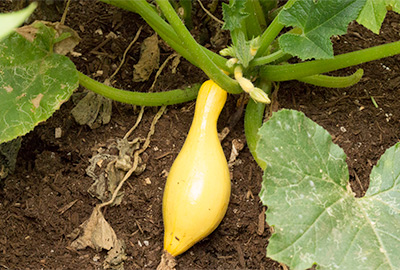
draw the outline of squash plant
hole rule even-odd
[[[377,34],[388,9],[400,13],[400,4],[394,0],[289,0],[281,7],[276,7],[277,1],[267,0],[233,0],[222,4],[224,23],[223,28],[230,31],[232,45],[216,53],[198,44],[189,32],[191,1],[179,1],[185,11],[182,20],[169,0],[155,0],[153,4],[143,0],[100,0],[106,3],[137,13],[174,49],[194,65],[203,70],[208,77],[229,93],[236,94],[247,92],[251,98],[245,112],[245,132],[248,146],[256,161],[265,172],[261,198],[268,207],[267,222],[276,229],[267,250],[267,256],[285,263],[294,269],[303,269],[316,263],[323,269],[353,269],[354,264],[363,265],[367,269],[394,269],[400,264],[396,255],[400,250],[399,230],[400,226],[400,195],[398,186],[400,181],[398,144],[389,149],[372,172],[370,188],[364,198],[356,199],[348,189],[348,174],[343,152],[331,142],[328,133],[297,112],[279,112],[261,128],[265,106],[269,101],[268,96],[279,82],[295,80],[324,87],[348,87],[358,82],[364,73],[360,69],[350,76],[338,77],[322,74],[328,72],[395,55],[400,54],[400,41],[334,56],[330,37],[345,34],[349,23],[355,20]],[[152,106],[175,104],[195,99],[200,86],[157,93],[137,93],[114,88],[98,82],[76,70],[68,58],[53,53],[54,45],[66,37],[45,25],[36,24],[37,34],[31,43],[15,32],[0,42],[0,143],[24,134],[51,115],[79,84],[99,94],[118,101],[139,105]],[[283,195],[286,199],[286,204],[281,205],[277,203]],[[297,64],[289,64],[291,58],[298,58]],[[288,216],[293,217],[291,222],[287,221]]]

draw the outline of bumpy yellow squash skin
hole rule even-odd
[[[184,145],[172,166],[167,179],[163,199],[164,239],[164,249],[173,256],[177,256],[211,233],[219,224],[225,215],[229,201],[231,190],[230,176],[228,166],[217,134],[217,120],[226,100],[227,92],[210,80],[203,83],[197,98],[194,118]]]

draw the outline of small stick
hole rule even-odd
[[[156,82],[163,69],[164,69],[166,65],[169,61],[170,60],[178,55],[177,53],[172,53],[174,54],[169,55],[165,61],[163,63],[157,72],[155,76],[155,78],[150,88],[150,92],[154,87]]]
[[[212,13],[205,8],[200,0],[197,0],[203,10],[214,20],[220,24],[224,24],[224,22],[215,17]]]
[[[144,110],[145,106],[141,106],[141,109],[139,113],[138,117],[134,126],[125,134],[124,139],[127,139],[131,134],[137,127],[141,121],[142,117],[144,113]]]
[[[117,74],[124,63],[126,58],[126,54],[137,40],[138,39],[141,32],[143,26],[140,26],[140,27],[137,32],[134,38],[128,46],[124,52],[122,60],[119,66],[118,67],[110,77],[109,76],[109,81]]]
[[[61,19],[60,22],[61,25],[64,25],[66,18],[66,16],[68,12],[68,10],[71,0],[67,0],[66,6],[65,8]]]
[[[365,191],[363,186],[355,170],[354,171],[355,178],[361,189],[363,194],[365,194]]]

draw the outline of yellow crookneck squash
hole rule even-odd
[[[213,81],[207,80],[200,88],[196,103],[194,118],[184,145],[173,164],[169,173],[165,187],[163,200],[164,238],[164,250],[173,256],[179,255],[210,234],[219,224],[225,215],[229,201],[231,189],[230,175],[226,159],[219,140],[217,130],[217,121],[228,94]]]

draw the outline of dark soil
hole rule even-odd
[[[118,138],[122,138],[135,123],[139,110],[129,105],[114,102],[111,122],[94,130],[76,123],[70,113],[75,103],[71,99],[46,122],[38,126],[23,138],[15,173],[0,183],[0,269],[101,269],[105,252],[97,252],[89,248],[75,252],[68,247],[72,240],[67,236],[91,215],[93,207],[100,202],[87,192],[93,181],[85,172],[91,158],[101,148],[105,149]],[[362,65],[365,74],[360,84],[344,89],[330,89],[315,87],[294,81],[281,83],[276,101],[280,108],[293,108],[301,111],[328,130],[336,143],[343,148],[348,157],[351,185],[357,196],[362,196],[368,187],[370,171],[385,150],[399,141],[400,119],[399,91],[400,55]],[[107,207],[103,213],[119,238],[125,240],[127,257],[124,269],[155,269],[159,262],[163,247],[162,196],[167,173],[183,143],[193,117],[194,101],[182,105],[170,106],[158,122],[150,146],[142,156],[147,169],[141,174],[130,178],[123,188],[125,194],[121,205],[117,207]],[[284,269],[280,264],[267,258],[266,251],[270,230],[264,222],[264,208],[258,197],[262,179],[262,173],[245,146],[238,158],[240,162],[232,169],[232,195],[227,214],[216,231],[178,258],[178,269]],[[153,82],[154,73],[148,82],[132,83],[133,66],[139,59],[141,41],[154,33],[139,16],[96,1],[72,1],[66,24],[76,30],[83,40],[74,51],[81,53],[82,57],[71,57],[80,71],[101,81],[109,77],[119,64],[125,49],[133,39],[140,26],[144,26],[141,35],[129,52],[125,63],[113,82],[114,87],[138,91],[147,91]],[[400,16],[389,12],[379,36],[356,24],[350,26],[348,34],[334,40],[335,53],[341,53],[399,40]],[[159,91],[184,87],[207,79],[204,74],[182,58],[175,75],[167,65],[157,80],[155,88]],[[215,47],[210,44],[210,39],[216,31],[204,12],[197,8],[194,24],[198,26],[193,32],[206,46],[216,51],[228,43],[227,36]],[[238,96],[230,96],[219,120],[219,130],[225,127],[235,113],[239,110],[236,105]],[[157,109],[148,107],[138,128],[131,137],[145,138]],[[243,117],[222,143],[228,158],[230,153],[233,139],[244,140]],[[161,63],[173,52],[167,46],[161,45]],[[341,75],[353,73],[357,68],[348,68],[334,73]],[[111,31],[118,37],[100,46]],[[5,1],[0,4],[1,10],[9,10],[12,3]],[[63,137],[55,139],[55,128],[61,128]],[[378,107],[374,106],[371,97],[375,99]]]

